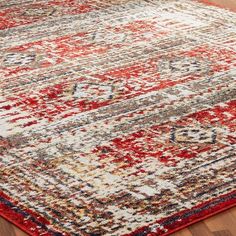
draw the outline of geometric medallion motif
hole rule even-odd
[[[173,142],[186,143],[196,143],[200,144],[207,143],[215,143],[216,139],[216,132],[214,128],[204,127],[175,127],[172,129],[171,138]]]
[[[173,57],[173,58],[166,59],[168,58],[163,58],[160,63],[159,62],[158,68],[162,73],[164,75],[166,74],[170,76],[174,74],[179,74],[183,75],[192,74],[208,74],[211,69],[211,66],[209,62],[205,60],[199,59],[201,58],[187,57]]]
[[[28,66],[30,64],[34,63],[36,59],[36,55],[33,53],[29,53],[13,52],[9,52],[4,55],[2,59],[3,66],[7,67],[18,66]]]

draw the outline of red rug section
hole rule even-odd
[[[0,215],[27,233],[33,236],[37,236],[39,234],[36,230],[32,231],[29,229],[32,227],[35,229],[39,223],[45,225],[49,225],[49,222],[36,213],[30,210],[21,210],[21,212],[16,211],[11,207],[6,204],[0,203]],[[199,215],[193,215],[193,216],[181,221],[178,225],[169,225],[169,233],[161,232],[153,233],[149,233],[148,236],[153,236],[158,234],[165,236],[177,231],[197,222],[219,213],[230,208],[234,207],[236,204],[236,200],[235,198],[222,203],[216,205],[208,210],[201,211]],[[5,200],[16,206],[18,203],[5,194],[0,191],[0,197]],[[145,226],[141,228],[130,234],[127,234],[127,236],[136,236],[140,232],[145,231]],[[211,3],[206,0],[197,0],[200,2],[211,5],[224,8],[221,4],[217,4]],[[38,222],[36,224],[34,220],[24,221],[23,213],[31,215],[30,216]],[[199,209],[210,202],[204,202],[204,203],[195,207],[193,209]],[[188,210],[177,213],[176,217],[188,212]],[[235,191],[221,197],[230,196],[236,194],[236,191]],[[51,236],[56,235],[56,232],[55,232],[45,234],[45,236]],[[232,9],[229,9],[236,12],[236,8]],[[209,201],[213,203],[216,199]],[[162,221],[165,221],[165,219],[162,219],[159,223]]]

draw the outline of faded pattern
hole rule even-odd
[[[15,222],[32,235],[118,236],[122,235],[143,236],[163,235],[200,218],[231,206],[235,203],[236,89],[236,13],[188,0],[122,0],[118,1],[94,0],[45,0],[35,1],[3,0],[0,4],[0,186],[0,214]]]

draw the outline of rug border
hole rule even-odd
[[[176,228],[174,230],[170,230],[169,232],[162,235],[160,236],[167,236],[181,230],[186,228],[191,225],[195,224],[199,222],[209,218],[218,214],[226,211],[230,209],[235,207],[236,205],[236,203],[233,204],[225,207],[223,207],[223,208],[208,214],[202,217],[199,217],[199,218],[192,221],[186,224]]]
[[[201,221],[218,214],[232,208],[236,206],[236,202],[232,204],[225,206],[220,209],[213,212],[209,212],[209,214],[207,214],[192,221],[175,228],[175,229],[170,230],[166,233],[165,233],[160,236],[168,236],[189,226]],[[10,223],[14,225],[21,230],[31,236],[37,236],[39,235],[38,232],[33,232],[28,229],[30,228],[28,228],[22,224],[16,221],[14,221],[14,214],[12,214],[13,217],[11,218],[6,215],[5,216],[3,211],[1,211],[3,207],[2,208],[0,204],[0,217],[4,218],[6,220]],[[13,199],[4,193],[8,199],[10,201],[15,205]],[[45,236],[47,236],[54,235],[49,232],[45,231]],[[230,195],[236,192],[234,190],[226,194],[226,195]],[[68,234],[63,234],[64,232],[57,231],[57,232],[55,230],[55,233],[60,233],[61,234],[66,235]],[[216,198],[213,199],[219,199],[222,197],[220,196]],[[21,215],[20,219],[21,218],[23,221],[24,217]],[[194,207],[198,207],[202,204],[199,204]],[[134,233],[132,232],[129,233],[125,235],[128,235]],[[226,203],[231,201],[230,200],[226,202]],[[12,208],[9,208],[13,211],[15,211],[11,209]],[[5,205],[3,204],[2,204],[3,206]]]
[[[229,192],[224,194],[221,194],[217,197],[207,200],[203,200],[198,204],[189,209],[186,209],[178,212],[172,215],[156,221],[157,224],[161,224],[160,222],[164,221],[172,217],[183,214],[185,212],[190,212],[197,208],[197,209],[201,209],[201,206],[209,203],[213,203],[225,197],[232,196],[232,198],[226,200],[221,202],[222,203],[217,203],[213,206],[209,207],[209,208],[206,212],[205,210],[201,211],[203,213],[202,216],[196,216],[195,219],[189,219],[189,221],[185,222],[184,222],[179,226],[172,228],[166,227],[167,232],[160,232],[164,230],[162,230],[159,232],[150,231],[152,232],[147,231],[147,233],[150,233],[150,236],[166,236],[185,228],[189,227],[188,226],[196,223],[203,220],[220,213],[236,206],[236,198],[234,197],[236,194],[236,190],[233,190]],[[145,225],[142,227],[140,227],[131,232],[124,235],[122,236],[135,236],[139,233],[146,232],[147,228],[156,223],[154,222],[154,223],[149,225]],[[173,222],[174,223],[169,225],[172,227],[179,223]]]
[[[2,198],[3,202],[0,201],[0,216],[23,231],[24,232],[31,236],[39,236],[42,232],[46,236],[52,236],[56,235],[59,236],[59,233],[64,236],[68,236],[68,234],[63,232],[63,230],[55,229],[53,228],[53,223],[49,222],[46,218],[42,216],[36,211],[24,206],[18,205],[19,201],[11,197],[0,189],[0,198]],[[26,220],[24,216],[24,214],[30,215],[28,216],[30,217]],[[4,201],[10,202],[9,203],[13,206],[10,206],[5,202]],[[22,212],[18,212],[19,209]],[[52,226],[52,227],[48,228],[48,226]],[[42,228],[39,227],[41,226]]]
[[[7,221],[9,223],[13,225],[25,233],[29,234],[31,236],[35,236],[29,231],[28,230],[28,229],[22,225],[18,223],[9,217],[5,216],[0,210],[0,217],[1,217]]]

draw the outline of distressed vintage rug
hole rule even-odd
[[[236,150],[236,14],[227,10],[190,0],[28,0],[1,0],[0,5],[0,184],[0,215],[30,234],[36,236],[156,236],[169,234],[190,224],[233,206],[236,201],[235,167]]]

